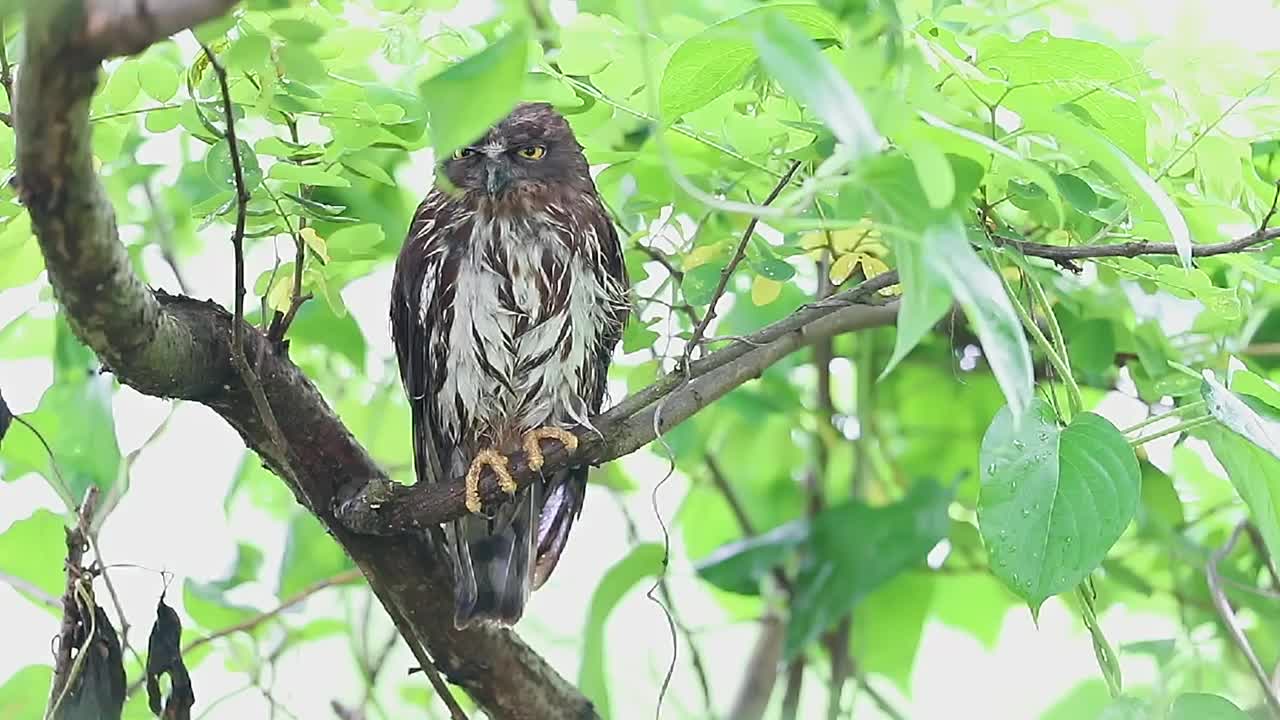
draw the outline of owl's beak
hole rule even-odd
[[[511,179],[509,167],[505,161],[496,159],[491,159],[486,164],[486,189],[490,195],[495,195],[502,191],[509,183]]]

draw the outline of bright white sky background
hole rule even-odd
[[[242,503],[228,523],[222,503],[244,450],[236,434],[211,412],[195,404],[182,404],[163,435],[139,457],[131,477],[132,489],[106,524],[100,543],[108,563],[133,563],[178,574],[172,586],[179,590],[184,576],[206,579],[224,576],[234,560],[236,537],[252,537],[267,555],[261,582],[238,589],[231,597],[266,608],[273,606],[272,588],[285,542],[283,525]],[[988,650],[972,637],[933,621],[927,626],[917,656],[910,702],[883,679],[872,681],[912,718],[1033,719],[1084,680],[1099,677],[1089,638],[1063,604],[1052,599],[1044,606],[1037,629],[1025,608],[1009,611],[996,649]],[[594,486],[554,580],[534,595],[519,632],[569,678],[576,677],[586,608],[599,577],[631,548],[616,500]],[[1054,14],[1054,34],[1089,36],[1090,28],[1073,25],[1069,17],[1084,17],[1122,37],[1156,36],[1191,51],[1274,49],[1280,26],[1280,11],[1262,0],[1170,1],[1076,0],[1090,11]],[[619,719],[651,718],[657,689],[670,652],[664,615],[639,592],[632,592],[614,612],[607,631],[614,712]],[[684,621],[696,629],[719,704],[728,705],[758,630],[753,623],[727,623],[724,612],[701,587],[677,545],[668,575]],[[332,718],[329,699],[358,700],[360,687],[346,641],[334,638],[282,657],[276,695],[301,718]],[[58,620],[0,582],[0,683],[22,665],[48,662]],[[342,295],[369,342],[371,370],[385,365],[392,353],[386,318],[390,268],[350,285]],[[133,622],[132,643],[144,649],[161,580],[155,572],[119,568],[112,575]],[[137,448],[163,418],[167,404],[123,388],[116,398],[116,424],[123,452]],[[52,377],[46,361],[0,362],[0,384],[14,412],[32,411]],[[57,497],[41,478],[30,476],[0,483],[0,531],[40,507],[61,511]],[[210,242],[204,258],[183,266],[195,295],[228,301],[231,258],[227,243]],[[627,500],[646,541],[661,541],[660,531],[648,504],[651,485],[666,472],[664,462],[642,453],[625,460],[642,489]],[[1101,621],[1113,645],[1177,635],[1171,618],[1106,612]],[[200,713],[207,702],[241,685],[244,677],[208,661],[193,673]],[[693,717],[700,704],[695,678],[682,657],[669,701],[670,717]],[[262,697],[248,691],[215,707],[209,718],[266,718]],[[1115,395],[1099,410],[1121,428],[1142,419],[1145,410],[1139,402]],[[12,319],[48,288],[30,287],[0,294],[0,326]],[[685,479],[676,475],[659,495],[664,518],[672,518],[686,489]],[[1125,656],[1126,684],[1143,685],[1154,679],[1155,667]],[[401,183],[427,191],[430,165],[425,161],[400,173]],[[343,617],[335,592],[314,596],[308,609],[328,608]],[[386,672],[397,674],[413,663],[402,647]],[[1168,466],[1168,439],[1149,446],[1153,459]],[[452,19],[485,12],[484,3],[465,2]],[[854,717],[875,718],[878,712],[863,697]],[[810,694],[826,693],[818,677],[804,686]],[[573,14],[571,3],[555,3],[562,21]],[[164,148],[154,148],[149,162],[165,162]],[[267,264],[267,257],[250,257],[252,263]],[[180,591],[169,602],[180,606]]]

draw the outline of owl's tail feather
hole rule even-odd
[[[479,517],[464,518],[455,524],[454,532],[463,546],[458,554],[459,572],[455,584],[455,626],[460,629],[472,624],[487,622],[511,625],[519,620],[532,588],[532,568],[536,522],[535,515],[539,492],[536,483],[513,502],[506,505],[494,521]]]

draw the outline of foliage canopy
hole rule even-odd
[[[596,471],[587,515],[620,498],[631,545],[580,586],[579,616],[535,604],[535,643],[586,628],[572,644],[578,683],[604,718],[649,716],[609,697],[656,697],[661,679],[612,673],[608,625],[665,566],[660,535],[637,538],[633,519],[671,462],[680,494],[662,595],[681,625],[674,718],[728,713],[745,658],[698,690],[702,658],[720,658],[715,632],[688,631],[771,616],[780,673],[770,712],[836,717],[856,703],[859,717],[927,716],[911,684],[923,637],[942,624],[995,648],[1007,615],[1064,607],[1089,632],[1099,678],[1036,708],[1046,718],[1247,718],[1242,708],[1268,709],[1262,686],[1280,660],[1275,560],[1280,544],[1280,234],[1269,228],[1280,191],[1280,52],[1247,52],[1186,30],[1165,34],[1092,20],[1090,2],[619,0],[481,5],[447,0],[253,1],[193,31],[227,71],[247,190],[248,321],[264,326],[295,309],[288,350],[378,462],[398,480],[410,481],[409,420],[382,319],[387,273],[436,156],[463,145],[520,100],[549,100],[569,118],[623,233],[637,303],[612,380],[615,399],[648,386],[685,356],[723,345],[860,282],[894,271],[899,282],[875,296],[898,305],[897,326],[841,335],[783,359],[634,456]],[[165,434],[196,441],[180,420],[155,426],[74,336],[49,291],[42,254],[13,188],[0,188],[0,384],[20,418],[0,443],[5,494],[33,472],[49,482],[48,508],[24,507],[0,535],[0,573],[37,605],[62,593],[63,526],[92,486],[105,498],[94,524],[108,534],[136,463]],[[421,680],[378,673],[387,655],[369,646],[368,589],[353,587],[350,560],[251,452],[228,481],[223,510],[236,545],[230,573],[190,578],[181,567],[170,596],[191,639],[215,635],[188,656],[201,713],[217,701],[200,690],[201,666],[222,662],[268,702],[277,661],[333,639],[348,640],[370,718],[443,711]],[[189,34],[105,66],[91,109],[94,154],[135,269],[153,287],[230,300],[229,234],[238,206],[217,73]],[[38,656],[0,682],[0,716],[43,706],[50,675]],[[337,601],[258,621],[271,606],[321,593]],[[23,29],[16,16],[4,24],[5,89]],[[1158,618],[1159,635],[1137,638],[1122,624],[1134,614]],[[600,526],[584,525],[565,564],[587,555]],[[0,127],[0,165],[14,164],[14,132]],[[149,717],[142,694],[133,695],[123,717]],[[665,645],[650,637],[641,652],[664,658]],[[987,699],[991,717],[1010,717],[999,698]],[[689,612],[684,593],[715,602]],[[246,517],[262,532],[234,532]],[[1179,18],[1207,11],[1185,3]],[[143,670],[126,656],[131,682]]]

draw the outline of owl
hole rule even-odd
[[[586,158],[567,121],[547,103],[523,103],[476,140],[440,163],[435,185],[416,210],[395,267],[390,314],[401,379],[411,407],[415,472],[418,482],[445,482],[465,477],[468,515],[445,526],[442,534],[455,579],[455,624],[460,628],[482,620],[513,625],[520,617],[531,591],[542,585],[555,567],[583,505],[588,468],[582,465],[550,473],[517,493],[504,453],[523,446],[534,468],[541,466],[540,442],[553,441],[576,447],[575,429],[589,429],[605,398],[607,370],[629,313],[628,286],[618,234],[592,180]],[[494,508],[481,507],[477,483],[485,470],[495,473],[501,487],[514,497]]]

